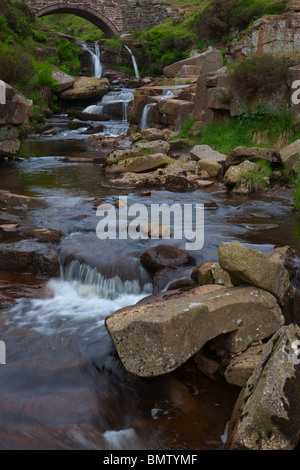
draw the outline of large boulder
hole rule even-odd
[[[241,393],[231,420],[233,429],[226,446],[230,450],[293,450],[299,441],[300,433],[300,400],[299,396],[300,382],[300,370],[299,349],[300,330],[299,326],[292,324],[280,329],[267,344],[260,360],[252,375]]]
[[[55,82],[56,86],[55,91],[57,93],[64,91],[72,87],[75,81],[75,79],[69,75],[62,71],[58,69],[54,69],[52,73],[52,77]]]
[[[283,164],[288,166],[289,168],[293,170],[297,170],[299,169],[300,159],[300,139],[296,141],[285,147],[280,150],[280,156]]]
[[[239,352],[245,350],[254,339],[259,340],[270,336],[282,326],[284,321],[281,311],[274,297],[266,291],[249,287],[238,287],[230,289],[222,288],[206,294],[192,294],[165,301],[150,303],[137,305],[120,310],[114,314],[107,317],[105,323],[120,358],[125,368],[133,374],[145,377],[157,376],[171,372],[184,363],[204,346],[209,340],[227,332],[237,332],[236,340],[233,344],[233,352]]]
[[[186,75],[186,66],[195,66],[199,67],[197,70],[197,75],[217,70],[221,68],[223,64],[223,59],[222,55],[220,51],[216,49],[211,49],[203,53],[195,55],[191,57],[172,64],[167,66],[163,69],[163,74],[168,78],[174,78],[176,75],[181,74],[181,70]],[[182,70],[183,67],[185,67],[183,71]]]
[[[4,125],[8,124],[15,125],[22,125],[27,119],[33,115],[33,103],[31,100],[27,100],[22,94],[11,86],[5,83],[6,87],[6,104],[0,105],[0,125]]]
[[[137,157],[127,158],[128,159],[118,161],[117,163],[106,167],[106,172],[117,173],[131,172],[134,173],[142,173],[156,170],[159,168],[163,168],[175,162],[175,160],[164,154],[159,153],[155,154]]]
[[[246,247],[239,242],[223,243],[219,248],[219,265],[228,272],[234,285],[238,285],[244,283],[250,284],[263,289],[273,294],[278,300],[281,305],[283,305],[287,297],[290,285],[288,271],[282,266],[258,251]]]
[[[197,145],[192,148],[190,153],[193,160],[197,161],[202,160],[210,160],[214,161],[218,163],[224,162],[226,159],[226,155],[222,154],[217,151],[216,151],[209,146],[207,145]]]
[[[103,78],[87,77],[81,77],[75,80],[73,87],[61,92],[59,95],[63,100],[80,100],[101,99],[110,89],[110,85],[107,79]]]

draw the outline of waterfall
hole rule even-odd
[[[97,114],[102,114],[104,105],[109,105],[118,103],[122,102],[122,117],[123,121],[127,121],[127,114],[128,106],[129,102],[133,100],[134,96],[132,92],[128,90],[124,89],[122,91],[116,92],[110,92],[103,96],[100,102],[95,105],[91,105],[84,109],[84,112],[88,113]]]
[[[92,58],[93,68],[93,76],[97,78],[101,78],[103,71],[103,67],[101,63],[101,58],[100,49],[99,45],[97,41],[94,42],[94,51],[87,45],[85,41],[82,41],[82,46],[84,50],[88,51]]]
[[[147,122],[148,118],[148,114],[151,106],[153,104],[148,104],[144,107],[143,112],[141,117],[140,128],[142,130],[146,129],[148,126]]]
[[[105,299],[109,299],[114,300],[123,294],[139,296],[144,292],[148,293],[152,291],[151,285],[141,286],[139,280],[137,279],[130,281],[129,280],[123,281],[117,276],[110,278],[105,278],[96,268],[80,262],[76,260],[74,260],[65,267],[61,269],[61,279],[74,284],[75,283],[81,295],[96,295]]]
[[[126,50],[127,49],[131,56],[133,65],[136,78],[139,79],[140,77],[139,71],[138,68],[135,57],[134,57],[133,53],[129,47],[125,45]]]
[[[47,288],[51,294],[48,298],[29,299],[25,298],[16,303],[12,309],[13,319],[21,325],[29,325],[34,330],[46,335],[55,335],[58,329],[62,332],[74,333],[79,328],[82,332],[82,321],[92,322],[93,328],[103,324],[106,316],[121,308],[135,304],[144,297],[152,293],[152,283],[142,285],[137,278],[130,281],[122,281],[119,276],[107,278],[92,267],[74,260],[70,264],[61,269],[61,277],[47,282]]]
[[[173,92],[171,90],[167,89],[165,90],[163,90],[162,97],[163,95],[164,99],[168,99],[173,97],[175,96]]]
[[[181,116],[182,115],[178,114],[175,124],[174,129],[175,132],[179,132],[181,129],[181,120],[182,122]]]

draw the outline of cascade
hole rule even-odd
[[[136,78],[139,79],[140,77],[140,76],[137,64],[135,57],[133,53],[129,47],[125,45],[126,50],[127,49],[131,56],[134,69]]]

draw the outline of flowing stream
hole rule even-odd
[[[125,306],[132,305],[152,293],[151,278],[141,264],[140,256],[148,247],[158,244],[160,240],[99,240],[96,235],[97,217],[92,202],[95,197],[113,203],[120,195],[127,195],[129,204],[139,202],[150,208],[150,203],[183,204],[216,202],[215,210],[205,210],[205,241],[203,250],[191,253],[199,264],[217,259],[218,246],[225,241],[238,240],[249,246],[265,252],[275,245],[290,245],[300,254],[299,236],[300,230],[299,220],[289,205],[289,194],[283,191],[256,199],[229,196],[218,182],[207,190],[198,190],[192,193],[172,193],[165,191],[152,191],[151,197],[137,196],[135,191],[113,185],[106,176],[101,164],[67,162],[61,157],[105,158],[107,152],[96,152],[88,146],[85,133],[88,123],[76,130],[67,130],[68,116],[53,116],[51,123],[60,131],[55,136],[31,136],[23,141],[19,159],[14,161],[0,160],[0,188],[15,193],[39,197],[50,205],[45,209],[11,210],[2,211],[0,218],[2,224],[22,222],[24,227],[49,227],[58,229],[64,234],[59,244],[60,276],[47,281],[28,275],[0,274],[0,298],[14,302],[0,311],[0,339],[7,344],[7,364],[0,367],[0,449],[149,449],[223,449],[229,419],[239,390],[220,379],[215,382],[196,370],[192,359],[175,373],[147,380],[132,376],[122,366],[104,324],[106,316]],[[127,129],[127,105],[131,101],[133,90],[123,90],[110,93],[99,103],[85,110],[92,113],[107,112],[119,103],[122,108],[121,119],[104,123],[106,135],[119,135]],[[19,230],[5,232],[0,229],[0,243],[18,243],[25,248],[28,242],[23,240]],[[166,242],[183,249],[185,241],[170,239]],[[177,271],[173,280],[180,279],[184,273]],[[167,90],[164,96],[171,97]]]

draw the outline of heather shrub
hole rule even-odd
[[[231,75],[234,87],[245,99],[249,99],[255,95],[264,96],[269,96],[280,89],[284,83],[286,83],[288,76],[288,70],[291,64],[289,59],[281,57],[276,57],[270,54],[261,54],[244,58],[242,61],[236,63],[231,66]]]
[[[203,10],[195,14],[191,22],[191,26],[195,32],[200,35],[201,40],[205,38],[210,40],[216,38],[220,39],[225,36],[229,35],[231,29],[236,28],[240,29],[248,26],[252,21],[265,15],[282,13],[287,10],[287,0],[280,0],[276,1],[272,0],[213,0]]]
[[[8,45],[0,47],[0,79],[13,85],[20,81],[20,70],[21,72],[22,80],[28,79],[32,74],[32,60],[29,54],[25,51],[24,51],[20,45],[16,44],[17,45]]]

